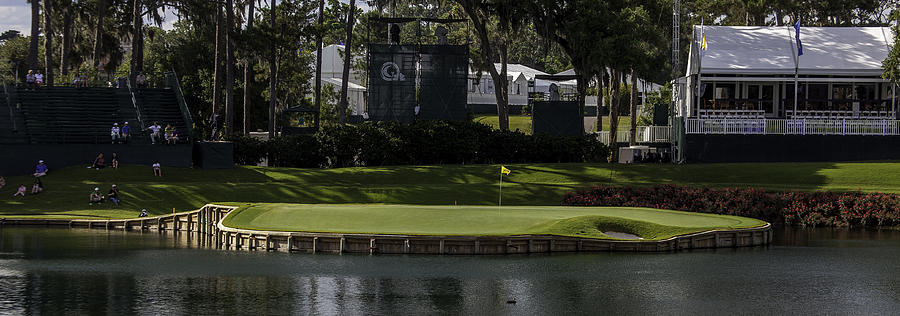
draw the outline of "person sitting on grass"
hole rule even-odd
[[[154,176],[158,176],[161,177],[161,166],[159,162],[157,161],[152,164]]]
[[[26,193],[26,186],[23,184],[19,186],[17,191],[13,196],[13,197],[17,196],[21,196],[24,197]]]
[[[140,212],[139,217],[147,217],[149,214],[147,210],[146,209],[142,209],[141,214]]]
[[[35,172],[33,175],[36,177],[41,177],[46,175],[49,170],[47,166],[45,165],[43,160],[39,160],[39,161],[35,168]]]
[[[99,187],[95,187],[91,194],[90,195],[90,203],[88,204],[92,205],[95,203],[101,203],[104,201],[104,197],[101,193],[99,189]]]
[[[35,180],[32,187],[31,193],[32,195],[40,193],[43,191],[43,186],[41,181],[40,178],[35,178]]]
[[[119,164],[119,161],[118,154],[114,152],[111,156],[111,167],[115,169],[117,169]]]
[[[93,168],[97,170],[103,169],[105,166],[105,161],[103,153],[99,153],[98,155],[93,162],[91,168]]]
[[[108,192],[107,197],[108,200],[112,202],[117,206],[118,206],[120,201],[119,198],[119,192],[116,185],[114,184],[113,184]]]

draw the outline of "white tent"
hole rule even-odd
[[[889,44],[893,37],[889,27],[801,27],[800,35],[803,51],[802,57],[796,58],[795,31],[793,26],[773,27],[731,26],[707,26],[703,27],[695,26],[691,54],[688,65],[689,75],[695,75],[699,71],[704,75],[709,74],[776,75],[794,75],[795,69],[799,75],[879,76],[882,74],[881,64],[889,52]],[[703,33],[706,38],[708,50],[701,52],[697,47]]]

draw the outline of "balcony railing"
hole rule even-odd
[[[685,133],[690,134],[746,134],[769,135],[900,135],[900,120],[892,119],[830,119],[826,118],[804,119],[757,119],[729,118],[719,119],[687,118],[685,122]]]
[[[672,130],[670,126],[640,126],[637,128],[636,135],[637,143],[668,143],[672,141]],[[617,131],[616,136],[616,142],[621,143],[626,143],[630,142],[630,131]],[[601,142],[608,145],[610,142],[609,131],[603,131],[594,133]]]

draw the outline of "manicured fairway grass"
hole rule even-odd
[[[329,169],[311,169],[240,167],[230,170],[199,170],[183,168],[163,168],[164,178],[153,177],[150,166],[125,166],[117,170],[96,170],[79,167],[56,169],[51,165],[51,173],[43,179],[46,192],[36,196],[12,198],[18,184],[31,185],[31,176],[7,177],[8,186],[0,190],[0,217],[91,218],[126,218],[136,216],[143,207],[154,215],[195,209],[209,202],[255,202],[332,204],[367,203],[434,205],[496,205],[499,165],[396,166],[384,167]],[[695,186],[730,187],[757,187],[772,190],[855,190],[900,193],[900,162],[880,163],[808,163],[645,165],[575,164],[509,164],[512,174],[504,178],[503,205],[560,205],[565,193],[601,184],[628,185],[676,184]],[[97,207],[88,205],[88,196],[93,187],[100,187],[105,194],[111,184],[118,184],[124,203],[117,208],[108,204]]]
[[[532,134],[531,123],[531,116],[521,115],[510,115],[509,117],[510,123],[509,127],[511,131],[518,130],[526,134]],[[473,121],[489,125],[495,129],[499,129],[499,117],[496,115],[476,115]]]
[[[532,117],[524,115],[510,115],[510,130],[514,131],[518,129],[526,134],[531,134],[531,123]],[[499,119],[497,115],[476,115],[473,120],[493,127],[495,129],[499,129]],[[631,124],[629,116],[619,116],[619,124],[616,130],[625,131],[630,129]],[[610,116],[603,116],[603,129],[608,131],[610,119]],[[593,124],[592,131],[596,131],[596,124]]]
[[[349,205],[281,204],[263,203],[259,204],[245,204],[226,218],[224,224],[230,227],[260,230],[344,233],[427,235],[462,235],[483,236],[535,234],[600,238],[610,238],[601,232],[608,231],[631,233],[647,239],[665,239],[673,236],[717,229],[745,228],[763,226],[764,222],[758,220],[740,217],[638,208],[537,206],[515,206],[505,207],[501,210],[494,206],[427,206],[405,205]]]

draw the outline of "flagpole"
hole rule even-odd
[[[799,51],[800,47],[799,40],[799,21],[798,21],[795,28],[797,33],[796,39],[792,49],[794,52],[795,62],[794,99],[794,107],[793,112],[792,119],[797,117],[798,105],[799,78]]]
[[[502,179],[503,173],[501,170],[500,175],[499,196],[498,201],[498,214],[499,216],[501,212],[502,202]]]

